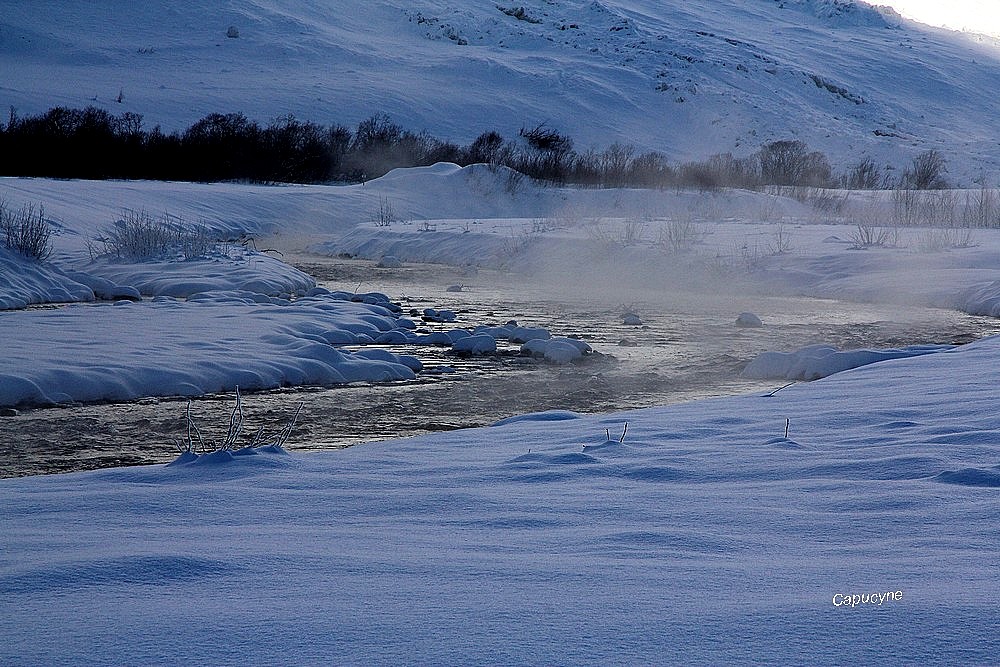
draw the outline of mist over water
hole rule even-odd
[[[1000,330],[1000,322],[947,310],[912,306],[887,306],[765,294],[758,288],[684,269],[651,271],[649,264],[629,263],[619,258],[551,256],[545,270],[521,271],[467,270],[433,265],[408,265],[394,269],[379,268],[373,262],[303,255],[290,259],[330,289],[384,292],[404,307],[404,314],[426,308],[447,308],[459,313],[454,324],[420,323],[431,331],[512,321],[587,340],[597,353],[581,364],[553,365],[517,356],[517,346],[502,347],[500,356],[461,359],[440,348],[389,345],[391,350],[417,355],[428,369],[448,365],[455,373],[425,373],[408,383],[275,390],[245,395],[244,407],[250,427],[276,431],[302,402],[302,415],[286,447],[291,450],[321,450],[430,432],[487,425],[515,414],[554,409],[601,413],[756,391],[771,391],[783,383],[740,378],[742,367],[759,353],[823,343],[842,348],[884,348],[919,343],[963,343]],[[175,443],[184,438],[186,399],[148,399],[131,403],[27,410],[15,419],[0,419],[0,477],[171,461],[177,454]],[[222,438],[234,401],[232,394],[204,396],[192,401],[192,413],[209,441]],[[735,327],[738,314],[752,311],[765,322],[762,328]],[[623,324],[626,312],[639,316],[642,325]]]

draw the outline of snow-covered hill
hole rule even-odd
[[[0,2],[0,105],[28,115],[58,105],[81,107],[90,104],[143,114],[146,124],[177,130],[209,113],[239,111],[262,122],[289,113],[314,122],[353,124],[375,113],[385,113],[403,126],[462,143],[491,128],[512,137],[520,127],[544,122],[575,137],[578,148],[603,147],[617,141],[663,150],[676,160],[702,158],[715,152],[749,153],[768,140],[799,137],[843,166],[867,156],[900,166],[921,149],[937,148],[946,155],[958,180],[1000,169],[1000,110],[991,92],[1000,87],[1000,45],[993,40],[928,28],[852,0],[717,0],[707,4],[668,0],[528,0],[519,4],[452,0],[349,0],[333,3],[304,0],[257,0],[250,2],[82,2],[78,0]]]

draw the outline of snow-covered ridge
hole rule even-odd
[[[7,7],[0,21],[0,65],[6,75],[0,103],[30,114],[57,105],[82,107],[91,104],[143,114],[148,124],[176,130],[211,112],[241,111],[262,122],[289,113],[306,120],[352,124],[382,111],[406,127],[464,143],[493,128],[510,137],[522,126],[546,122],[577,139],[579,147],[603,147],[617,141],[665,151],[672,159],[699,159],[716,152],[748,153],[772,139],[799,138],[845,165],[867,156],[900,166],[921,149],[939,148],[953,165],[953,177],[964,178],[996,170],[997,115],[986,91],[998,88],[997,47],[953,32],[929,29],[863,3],[841,0],[679,2],[574,0],[569,2],[474,3],[467,0],[327,3],[263,0],[220,8],[201,0],[180,7],[159,1],[129,7],[47,0]]]

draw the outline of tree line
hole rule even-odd
[[[836,176],[826,156],[796,139],[769,142],[747,157],[718,154],[704,160],[673,165],[661,151],[640,151],[631,145],[616,143],[602,150],[577,151],[570,137],[544,124],[521,128],[515,140],[487,130],[466,146],[406,130],[382,114],[374,115],[351,128],[341,124],[323,125],[285,116],[262,125],[239,113],[211,113],[182,131],[166,133],[158,126],[145,130],[142,116],[128,111],[117,115],[96,107],[81,109],[57,107],[37,115],[21,117],[12,109],[6,123],[0,123],[0,175],[66,178],[320,183],[366,181],[399,167],[425,166],[444,161],[465,165],[479,163],[508,167],[537,180],[594,187],[638,187],[755,188],[768,185],[817,187],[938,189],[947,187],[945,162],[937,151],[924,151],[896,178],[868,157]]]

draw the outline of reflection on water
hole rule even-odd
[[[455,373],[423,375],[411,383],[274,390],[245,396],[244,406],[248,425],[276,432],[300,402],[305,403],[299,422],[286,446],[291,450],[318,450],[423,433],[486,425],[510,415],[549,409],[606,412],[775,388],[779,383],[743,380],[738,374],[747,361],[764,350],[789,350],[820,341],[840,348],[887,347],[919,343],[962,343],[1000,331],[1000,321],[934,309],[856,304],[817,299],[675,294],[649,288],[616,293],[548,287],[492,271],[469,276],[445,267],[376,268],[369,262],[311,258],[299,264],[329,288],[384,292],[408,309],[448,308],[460,314],[455,325],[427,324],[429,330],[511,321],[548,328],[556,335],[578,335],[600,353],[581,365],[552,366],[508,353],[480,359],[458,359],[440,348],[389,346],[393,350],[417,355],[427,367],[451,366]],[[0,477],[170,461],[177,453],[174,443],[186,437],[185,399],[149,399],[131,403],[28,410],[15,417],[0,418]],[[192,401],[192,410],[208,441],[223,439],[235,398],[231,395],[212,395]],[[749,310],[759,315],[766,325],[758,330],[733,326],[738,313]],[[624,310],[637,312],[641,326],[623,324]],[[462,291],[447,290],[461,284]]]

